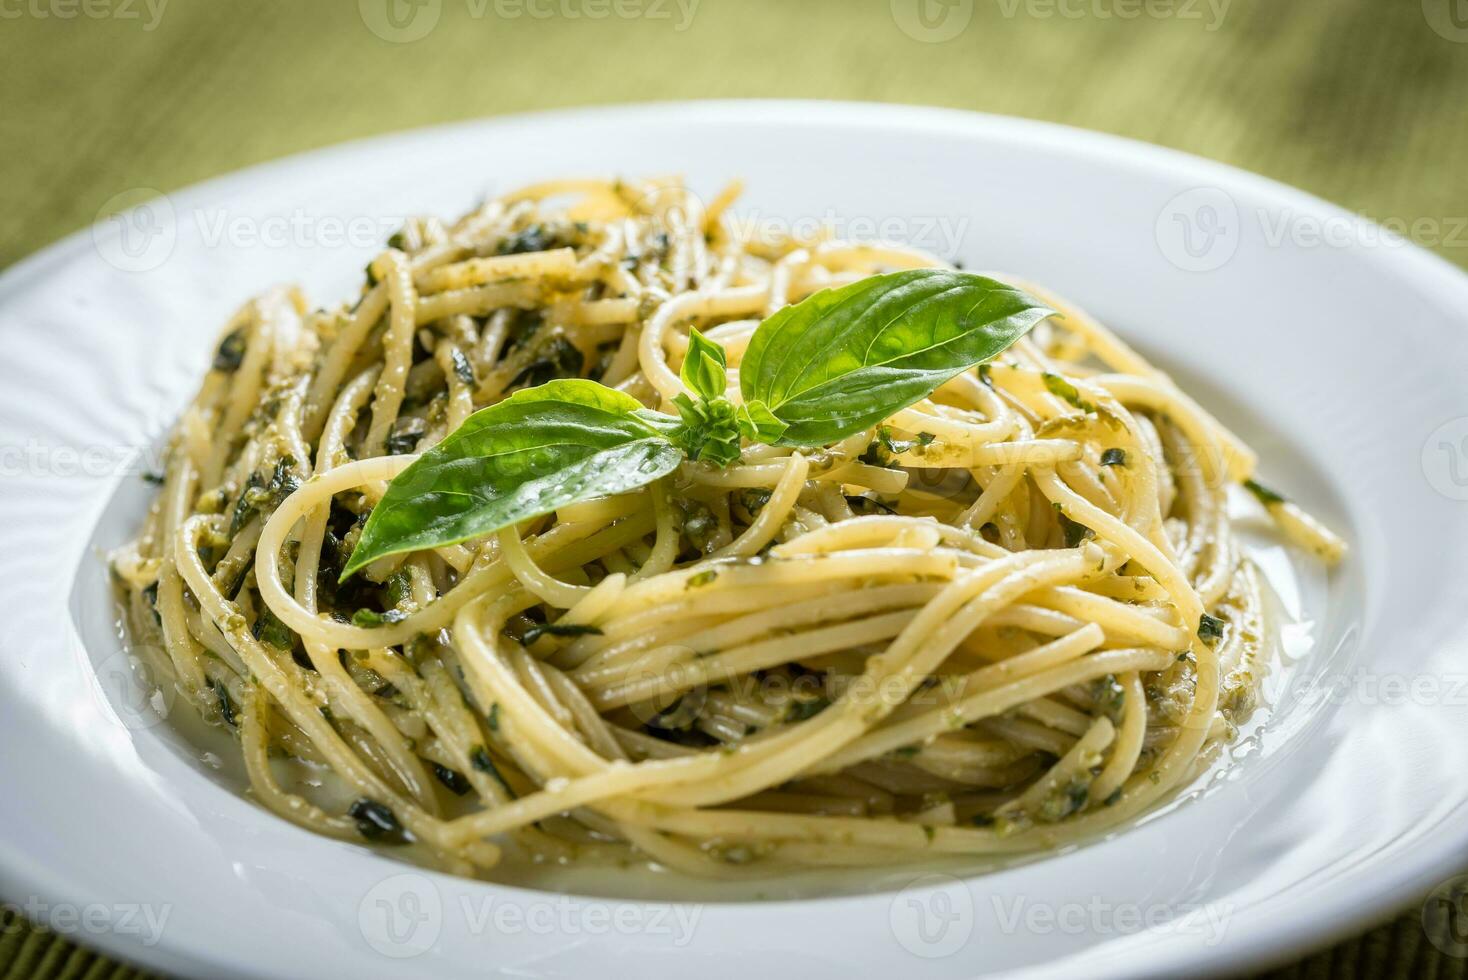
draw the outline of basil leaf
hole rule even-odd
[[[457,430],[394,478],[381,502],[372,510],[356,547],[341,574],[341,581],[382,556],[451,544],[483,535],[578,501],[626,492],[648,484],[675,469],[683,459],[681,451],[639,415],[643,406],[630,396],[583,379],[566,379],[524,390],[470,416]]]
[[[727,387],[727,364],[725,352],[721,345],[709,340],[695,328],[690,328],[689,348],[680,373],[682,382],[703,400],[710,401],[724,395]]]
[[[787,428],[779,439],[779,445],[822,446],[861,431],[927,396],[955,375],[997,355],[1053,311],[1016,288],[970,273],[936,269],[917,269],[875,276],[842,287],[821,291],[772,315],[757,328],[740,365],[741,391],[746,405],[761,401]]]

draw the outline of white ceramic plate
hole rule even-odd
[[[1240,969],[1276,960],[1362,926],[1468,865],[1464,612],[1468,602],[1468,277],[1327,204],[1254,176],[1161,149],[1048,125],[929,109],[810,103],[731,103],[638,107],[510,118],[393,136],[306,155],[178,192],[52,247],[0,277],[0,528],[0,895],[79,940],[158,969],[223,976],[635,975],[641,977],[1055,974],[1128,975]],[[1348,534],[1354,550],[1340,573],[1287,593],[1298,662],[1275,683],[1272,713],[1228,767],[1162,814],[1113,837],[1049,858],[970,877],[883,873],[829,898],[745,901],[674,904],[567,896],[423,873],[365,849],[316,838],[257,809],[154,712],[122,652],[97,551],[127,538],[150,490],[136,475],[202,373],[216,329],[239,302],[273,282],[297,280],[322,301],[348,295],[377,246],[409,213],[459,214],[484,192],[558,174],[683,172],[705,194],[736,174],[748,180],[745,212],[793,222],[833,220],[845,233],[905,238],[978,267],[1019,271],[1083,303],[1161,361],[1261,449],[1267,476]],[[573,885],[580,892],[632,895],[647,885]]]

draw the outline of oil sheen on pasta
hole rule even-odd
[[[340,584],[337,577],[385,484],[478,409],[551,378],[591,377],[659,409],[684,390],[677,371],[693,325],[727,349],[731,378],[760,319],[817,291],[883,272],[945,263],[900,245],[792,239],[729,215],[737,187],[705,203],[673,181],[551,181],[491,201],[453,224],[414,219],[373,262],[355,302],[314,312],[297,290],[277,289],[247,304],[225,328],[209,372],[170,438],[161,490],[136,541],[111,556],[131,630],[178,692],[236,745],[254,799],[280,816],[337,839],[409,846],[415,857],[462,875],[488,874],[500,863],[647,863],[711,879],[756,879],[796,869],[973,860],[1052,849],[1132,820],[1192,780],[1253,710],[1271,645],[1257,571],[1238,548],[1225,503],[1230,484],[1247,485],[1285,539],[1329,564],[1341,558],[1343,543],[1293,504],[1254,482],[1251,450],[1093,318],[1031,284],[998,272],[1060,311],[1002,354],[869,431],[812,452],[752,444],[727,468],[692,462],[643,490],[573,505],[499,535],[391,558]]]

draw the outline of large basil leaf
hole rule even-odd
[[[780,436],[779,445],[823,446],[858,432],[919,401],[955,375],[997,355],[1053,311],[1020,290],[979,275],[939,269],[917,269],[875,276],[842,287],[821,291],[772,315],[755,331],[740,366],[741,392],[746,403],[762,402],[787,428]]]
[[[480,536],[581,500],[626,492],[648,484],[677,468],[683,452],[638,414],[643,408],[633,397],[589,381],[573,379],[553,381],[518,393],[469,417],[458,429],[392,480],[381,502],[373,509],[341,578],[345,578],[371,562],[386,555],[441,546]]]

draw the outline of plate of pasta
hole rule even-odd
[[[1386,914],[1461,870],[1465,786],[1446,747],[1468,721],[1460,635],[1465,558],[1450,543],[1467,529],[1468,407],[1460,390],[1468,280],[1442,262],[1297,191],[1179,154],[1057,127],[936,110],[799,103],[708,103],[516,117],[406,134],[321,151],[168,195],[124,193],[93,227],[0,277],[7,466],[1,769],[9,791],[0,887],[42,921],[67,905],[100,909],[83,939],[158,969],[239,976],[528,974],[739,972],[985,974],[1218,972],[1262,965]],[[1292,227],[1341,227],[1328,246]],[[1428,909],[1428,938],[1455,943]]]

